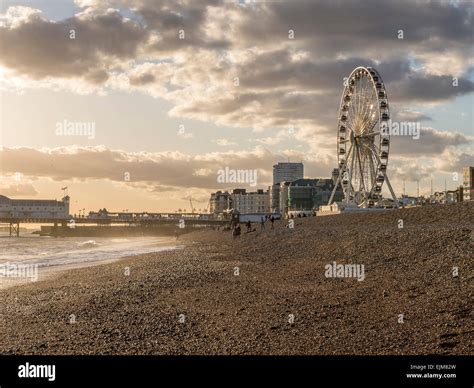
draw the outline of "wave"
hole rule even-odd
[[[40,267],[49,267],[67,265],[71,264],[84,266],[103,261],[117,260],[122,257],[158,252],[165,250],[179,249],[175,244],[174,240],[167,241],[161,238],[142,238],[118,239],[100,238],[87,240],[83,238],[79,239],[74,238],[56,239],[45,239],[42,237],[37,236],[11,239],[7,239],[0,250],[0,263],[7,262],[26,262],[30,264],[36,264]]]
[[[101,245],[94,240],[89,240],[87,241],[86,241],[78,243],[78,246],[82,248],[91,248],[98,247]]]

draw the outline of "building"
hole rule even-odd
[[[298,179],[302,179],[304,176],[304,168],[303,163],[287,162],[279,162],[273,166],[273,183],[274,185],[284,181],[294,181]]]
[[[280,213],[280,186],[279,184],[276,184],[269,186],[268,190],[269,196],[269,204],[270,212],[273,213]]]
[[[234,189],[231,195],[232,201],[232,208],[237,211],[241,214],[264,213],[268,213],[270,209],[269,194],[268,192],[264,192],[264,190],[260,189],[255,192],[248,192],[244,189]]]
[[[288,187],[288,209],[292,211],[301,210],[313,210],[313,199],[315,191],[315,187],[318,181],[317,179],[300,179],[290,183]]]
[[[314,179],[301,179],[291,182],[288,186],[288,211],[308,211],[317,209],[322,205],[327,205],[333,189],[334,185],[333,179],[318,178]],[[338,201],[342,200],[343,194],[339,186],[335,194],[334,200]]]
[[[474,200],[474,167],[470,166],[463,168],[463,200],[466,201]]]
[[[459,202],[463,202],[464,198],[464,188],[461,184],[456,191],[457,199],[456,201]]]
[[[401,204],[403,206],[413,206],[418,204],[420,200],[418,197],[410,196],[403,194],[402,195],[399,199],[399,204]]]
[[[63,197],[61,201],[53,200],[20,199],[11,199],[0,194],[0,218],[16,218],[59,219],[70,219],[69,208],[70,197],[68,196]]]
[[[218,191],[214,193],[211,193],[210,202],[210,213],[218,214],[223,213],[223,212],[232,208],[231,197],[231,195],[226,191],[224,192]]]
[[[289,188],[291,182],[284,181],[279,183],[279,207],[280,213],[285,216],[288,212],[289,200],[288,202]]]
[[[279,162],[273,166],[273,185],[268,188],[269,196],[269,208],[271,212],[285,214],[288,206],[287,200],[288,198],[287,188],[290,182],[300,179],[303,179],[304,175],[304,167],[303,163],[285,162]]]
[[[429,198],[429,203],[442,204],[446,204],[465,201],[468,200],[463,197],[464,187],[460,185],[457,190],[452,190],[436,192]]]

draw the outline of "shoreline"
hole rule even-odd
[[[283,221],[277,221],[273,231],[268,223],[264,232],[243,233],[239,239],[233,240],[230,232],[214,231],[197,231],[180,237],[177,244],[184,244],[184,249],[124,258],[109,264],[66,271],[59,277],[0,291],[2,302],[0,313],[0,354],[236,354],[278,355],[299,354],[329,355],[472,354],[474,333],[472,326],[472,281],[474,277],[474,264],[472,259],[474,203],[442,207],[406,209],[376,214],[354,214],[296,219],[294,231],[284,227]],[[365,280],[326,278],[324,266],[333,262],[363,264],[365,268]],[[402,217],[405,227],[399,230],[396,223]],[[452,267],[459,267],[459,275],[453,278]],[[124,267],[130,267],[129,277],[124,275]]]
[[[35,283],[53,279],[68,271],[84,268],[110,264],[125,259],[129,259],[144,255],[144,253],[139,253],[135,254],[128,254],[124,256],[119,256],[115,258],[107,258],[90,261],[82,261],[78,263],[72,263],[47,266],[38,266],[38,279],[34,280],[27,278],[8,277],[0,276],[0,290],[2,290],[13,287],[20,287],[31,283]],[[164,236],[162,241],[156,243],[157,252],[151,252],[151,254],[169,250],[182,249],[182,245],[177,243],[176,239],[168,236]],[[17,264],[28,265],[28,259],[14,263]]]

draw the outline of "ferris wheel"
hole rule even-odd
[[[344,194],[344,201],[362,207],[372,207],[380,205],[382,198],[382,188],[385,181],[398,208],[398,202],[388,179],[387,170],[390,147],[390,132],[388,128],[388,122],[390,118],[388,98],[383,81],[379,74],[373,67],[357,67],[351,73],[345,82],[340,105],[337,130],[338,179],[329,201],[330,205],[340,183]]]

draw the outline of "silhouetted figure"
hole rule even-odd
[[[240,224],[237,224],[233,230],[233,237],[234,239],[240,237],[241,233],[241,229]]]
[[[265,228],[265,219],[263,216],[261,219],[261,230],[263,231]]]
[[[275,218],[274,220],[273,214],[270,218],[271,225],[271,229],[274,229],[274,224]]]
[[[247,228],[247,233],[251,232],[252,231],[251,228],[251,223],[249,219],[246,224]]]

